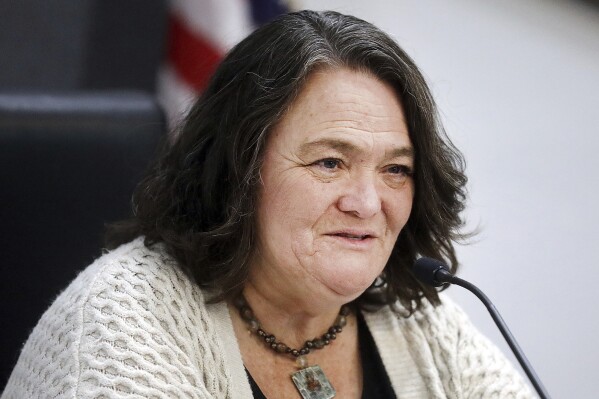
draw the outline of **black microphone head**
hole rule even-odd
[[[421,257],[415,261],[412,270],[417,278],[422,282],[429,285],[437,287],[443,285],[445,282],[438,281],[436,275],[439,270],[443,270],[448,273],[450,272],[449,267],[442,262],[433,258]]]

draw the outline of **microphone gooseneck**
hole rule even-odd
[[[467,289],[479,298],[483,302],[500,331],[528,377],[541,399],[549,399],[550,397],[534,370],[499,313],[491,301],[479,288],[467,281],[457,277],[451,274],[449,267],[442,262],[431,258],[421,257],[415,261],[412,269],[416,277],[423,283],[437,287],[447,284],[455,284]]]

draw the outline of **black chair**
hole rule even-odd
[[[131,193],[166,135],[163,113],[150,95],[133,92],[46,95],[22,94],[0,94],[0,318],[2,325],[0,336],[0,387],[4,386],[27,337],[44,311],[80,270],[101,254],[103,229],[106,222],[117,220],[129,216]]]

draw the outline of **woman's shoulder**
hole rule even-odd
[[[443,295],[440,304],[434,305],[424,299],[416,310],[410,314],[407,307],[398,302],[391,306],[385,306],[372,313],[363,313],[393,387],[398,396],[413,397],[456,397],[451,392],[455,392],[454,388],[447,385],[457,375],[453,372],[445,372],[454,368],[455,350],[458,346],[461,312],[452,301]],[[437,371],[437,366],[444,364],[441,372]]]
[[[165,289],[178,291],[189,289],[194,284],[190,277],[184,272],[175,259],[168,254],[163,243],[157,243],[147,246],[142,236],[132,241],[104,254],[85,270],[81,273],[84,281],[92,283],[87,286],[92,294],[106,286],[116,294],[124,292],[138,292],[143,289],[146,297],[162,297]]]
[[[137,239],[106,252],[83,271],[70,285],[80,289],[78,282],[84,283],[83,287],[91,288],[115,281],[131,281],[138,280],[157,283],[159,287],[161,282],[173,279],[183,285],[191,283],[190,279],[185,275],[175,260],[167,252],[162,242],[150,245],[146,245],[142,236]],[[135,289],[132,287],[120,287],[120,289]]]
[[[467,317],[458,305],[445,295],[440,294],[440,304],[433,304],[424,298],[418,307],[411,314],[407,308],[398,302],[392,305],[385,306],[372,313],[363,313],[375,340],[379,346],[397,348],[397,342],[403,342],[402,348],[409,352],[420,351],[424,348],[429,348],[428,353],[439,351],[452,351],[458,347],[459,340],[466,334],[470,334],[472,327]],[[420,355],[415,357],[422,360]]]
[[[101,303],[103,307],[114,302],[120,306],[151,308],[152,302],[156,305],[168,296],[176,300],[181,298],[191,291],[198,301],[203,295],[191,278],[183,270],[175,259],[167,253],[163,244],[157,243],[150,245],[146,245],[142,236],[130,242],[122,245],[115,249],[106,252],[81,272],[57,298],[52,306],[60,306],[62,302],[67,301],[71,306],[76,304],[89,310],[90,306]]]
[[[415,311],[413,315],[413,320],[422,326],[428,325],[432,328],[442,328],[446,330],[456,332],[465,326],[470,324],[468,316],[457,303],[450,298],[446,293],[439,293],[439,297],[440,303],[435,305],[425,299],[422,303],[422,306]]]
[[[450,297],[443,293],[439,293],[440,304],[433,304],[425,298],[422,299],[420,305],[411,313],[399,301],[391,306],[385,306],[373,313],[368,318],[373,322],[377,322],[386,325],[393,326],[398,329],[402,329],[409,325],[416,325],[422,328],[428,327],[433,328],[441,326],[446,329],[459,329],[468,318],[464,312]]]
[[[414,362],[409,365],[418,371],[418,376],[411,375],[411,381],[422,379],[422,386],[429,390],[427,396],[440,397],[493,397],[492,392],[499,392],[498,397],[515,397],[530,398],[532,394],[520,376],[505,357],[472,323],[464,311],[443,292],[440,296],[440,304],[434,305],[427,301],[423,301],[420,307],[412,314],[408,316],[400,304],[394,309],[388,306],[371,315],[369,324],[378,346],[385,349],[380,355],[391,367],[395,367],[400,354]],[[406,370],[406,365],[402,364],[398,370]],[[398,371],[396,375],[404,375]]]
[[[62,292],[41,318],[25,345],[8,385],[8,391],[24,396],[35,396],[41,392],[51,396],[55,393],[59,396],[77,391],[111,396],[117,391],[139,390],[150,395],[167,388],[174,396],[195,397],[198,388],[205,385],[198,370],[213,368],[212,380],[221,382],[220,365],[206,360],[217,358],[220,343],[209,340],[203,335],[214,333],[213,311],[204,303],[203,292],[181,269],[160,244],[147,247],[141,237],[104,254],[79,274],[75,280]],[[117,381],[128,381],[123,387]]]
[[[387,352],[402,351],[394,354],[395,359],[401,355],[414,361],[413,367],[425,369],[436,363],[455,360],[462,342],[467,336],[478,334],[461,308],[446,295],[440,294],[440,304],[433,304],[425,299],[423,299],[417,309],[411,313],[404,306],[399,303],[381,308],[376,312],[365,316],[374,338],[379,347],[392,348]]]

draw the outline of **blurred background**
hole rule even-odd
[[[474,0],[432,1],[306,1],[306,7],[331,8],[357,15],[374,23],[392,35],[416,61],[428,79],[438,103],[447,132],[454,142],[465,154],[469,179],[469,206],[466,216],[470,227],[480,227],[481,232],[468,246],[460,246],[461,276],[477,285],[492,299],[550,393],[556,398],[597,398],[599,312],[596,302],[599,263],[594,253],[599,245],[599,71],[599,9],[591,4],[571,1],[510,0],[499,2],[483,2]],[[446,292],[462,305],[478,327],[510,356],[510,351],[484,307],[472,294],[459,287],[452,287]]]
[[[129,194],[159,142],[163,140],[202,88],[224,52],[258,25],[289,9],[331,9],[354,15],[371,22],[392,35],[415,60],[427,78],[438,103],[448,135],[465,154],[469,179],[468,227],[481,229],[469,245],[460,245],[461,276],[479,286],[493,300],[550,393],[556,398],[595,398],[599,351],[599,311],[595,301],[599,264],[594,253],[599,243],[599,72],[599,3],[592,1],[560,0],[451,1],[355,0],[300,0],[279,3],[273,0],[130,0],[0,0],[0,181],[1,248],[0,318],[3,322],[0,386],[4,384],[23,340],[55,296],[99,252],[102,223],[127,215]],[[454,286],[446,292],[463,306],[475,324],[516,362],[483,305],[470,293]],[[35,190],[39,187],[52,193],[48,195]]]

